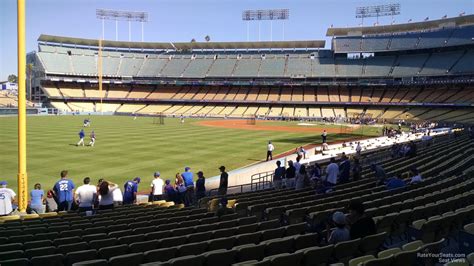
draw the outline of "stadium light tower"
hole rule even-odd
[[[356,18],[360,18],[362,19],[362,23],[361,24],[363,25],[364,18],[371,17],[376,17],[377,19],[377,26],[379,23],[379,17],[382,16],[391,16],[392,18],[392,24],[393,22],[393,18],[395,15],[399,15],[401,10],[401,6],[398,2],[393,4],[379,5],[373,6],[357,7],[356,10]]]
[[[289,20],[289,9],[269,9],[267,10],[244,10],[242,13],[242,20],[247,22],[247,41],[249,41],[249,21],[258,21],[258,39],[260,42],[261,38],[260,29],[262,20],[270,20],[270,41],[272,41],[273,35],[273,20],[283,20],[283,40],[285,35],[284,26],[285,20]]]
[[[116,32],[116,41],[118,41],[118,20],[124,21],[128,21],[129,35],[129,41],[131,41],[131,21],[141,22],[141,26],[142,42],[144,41],[144,22],[148,22],[148,12],[126,11],[122,11],[102,9],[96,9],[96,17],[102,21],[102,39],[104,39],[104,28],[105,20],[115,20]]]

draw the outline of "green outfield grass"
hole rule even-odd
[[[198,119],[187,119],[183,125],[177,119],[167,118],[164,125],[152,124],[152,118],[140,117],[135,120],[131,117],[111,116],[95,116],[91,118],[92,124],[90,128],[86,128],[86,145],[89,141],[89,132],[95,130],[97,137],[96,147],[75,147],[84,116],[45,116],[43,117],[27,117],[27,147],[29,187],[39,182],[47,189],[58,179],[60,170],[67,169],[74,182],[80,184],[85,176],[90,176],[94,183],[101,177],[120,184],[136,176],[140,176],[144,182],[141,187],[141,191],[147,187],[154,171],[160,171],[163,178],[173,180],[176,173],[181,172],[185,166],[190,166],[194,172],[202,170],[206,177],[217,175],[219,166],[224,165],[230,170],[257,162],[264,159],[266,154],[266,142],[271,139],[276,147],[275,155],[305,144],[320,142],[320,134],[287,132],[260,131],[205,127],[197,124]],[[12,188],[16,188],[17,160],[17,117],[0,117],[0,136],[1,142],[0,165],[0,180],[7,180]],[[350,134],[329,134],[328,142],[355,137],[379,135],[380,128],[363,127]],[[287,122],[271,122],[276,124],[287,125]]]

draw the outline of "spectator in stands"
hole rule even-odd
[[[338,166],[334,157],[333,156],[330,160],[330,164],[327,166],[326,171],[326,176],[324,184],[325,187],[332,187],[336,185],[337,183],[337,178],[339,174],[339,166]]]
[[[296,190],[301,189],[303,189],[308,181],[308,178],[305,165],[301,165],[299,170],[296,176],[295,184],[295,188]]]
[[[2,197],[0,197],[0,216],[4,216],[9,215],[13,212],[13,203],[15,199],[16,195],[16,193],[11,189],[7,188],[8,183],[5,181],[0,181],[0,195],[2,195]]]
[[[197,174],[198,178],[196,182],[196,200],[197,202],[202,198],[206,196],[205,179],[205,178],[202,171],[199,171]]]
[[[114,206],[122,206],[123,204],[123,194],[119,186],[117,186],[113,191],[113,198]]]
[[[58,200],[58,211],[67,211],[71,210],[73,199],[75,185],[74,185],[73,181],[67,178],[68,174],[68,171],[64,170],[60,172],[61,180],[57,181],[53,189],[55,193]]]
[[[44,199],[44,192],[41,188],[41,184],[38,183],[34,185],[34,189],[30,192],[30,196],[31,200],[30,204],[30,208],[33,214],[34,213],[41,214],[45,212],[45,206],[43,205]]]
[[[414,184],[422,182],[422,177],[418,170],[418,169],[413,167],[411,170],[411,175],[412,175],[411,179],[410,184]]]
[[[176,194],[176,199],[178,204],[184,204],[184,200],[186,192],[186,187],[183,179],[180,173],[177,173],[175,177],[175,184],[177,195]]]
[[[47,193],[46,200],[45,198],[46,206],[46,212],[56,212],[58,208],[57,201],[57,200],[55,197],[54,192],[53,190],[49,190]]]
[[[225,195],[227,194],[228,184],[228,174],[225,170],[225,166],[220,166],[219,169],[221,173],[220,176],[220,181],[218,191],[218,195]]]
[[[332,217],[332,220],[336,228],[332,230],[331,231],[329,223],[328,223],[326,228],[327,234],[327,240],[328,244],[335,244],[341,242],[350,240],[350,233],[346,226],[346,219],[345,214],[339,211],[335,211]]]
[[[360,163],[359,158],[354,158],[354,163],[352,165],[352,179],[355,181],[359,180],[361,176],[362,168],[362,167]]]
[[[413,141],[409,141],[411,142],[408,145],[409,149],[407,153],[407,156],[411,158],[415,157],[417,154],[417,149],[416,145]]]
[[[384,184],[387,177],[385,171],[382,166],[381,166],[377,164],[371,164],[371,169],[374,171],[375,177],[376,178],[379,185]]]
[[[472,125],[468,130],[470,139],[474,139],[474,128]]]
[[[351,239],[363,238],[363,237],[375,234],[376,232],[376,227],[374,222],[372,218],[365,215],[365,209],[363,203],[359,201],[353,201],[349,203],[348,209],[350,212],[349,218],[350,224],[350,235]]]
[[[301,161],[301,157],[298,155],[296,158],[296,162],[294,162],[295,171],[296,175],[299,171],[301,166],[300,159]]]
[[[357,141],[357,145],[355,151],[356,149],[356,153],[359,157],[361,154],[362,148],[359,141],[358,143]]]
[[[176,195],[177,195],[175,188],[171,185],[171,181],[169,179],[165,181],[164,192],[164,196],[166,201],[172,201],[176,203],[177,203]]]
[[[106,209],[113,209],[114,207],[113,191],[117,188],[118,188],[118,185],[112,183],[104,180],[99,186],[98,194],[100,195],[99,208],[99,209],[103,210]]]
[[[74,196],[75,194],[75,201],[79,207],[79,212],[92,211],[93,209],[94,202],[96,201],[97,195],[97,190],[96,186],[90,184],[90,179],[91,178],[87,177],[83,179],[83,185],[79,187],[75,191]]]
[[[267,147],[267,154],[266,161],[270,160],[268,159],[272,160],[272,154],[275,148],[273,144],[272,145],[272,141],[269,141]]]
[[[135,177],[132,181],[128,181],[124,184],[123,203],[123,205],[136,203],[136,198],[138,189],[138,185],[140,182],[140,177]]]
[[[189,167],[185,167],[185,173],[184,171],[181,175],[184,181],[184,185],[186,186],[186,190],[185,194],[184,203],[186,207],[194,205],[194,189],[193,174],[190,170],[192,169]]]
[[[277,168],[275,169],[272,182],[273,187],[280,190],[282,181],[285,177],[285,172],[286,170],[284,166],[281,166],[281,161],[277,160],[279,161],[276,161]]]
[[[162,179],[160,178],[160,174],[159,172],[155,172],[154,174],[154,178],[150,185],[151,187],[152,201],[158,201],[163,199],[163,191],[164,183]]]
[[[290,160],[288,162],[288,168],[286,169],[285,178],[285,187],[293,187],[294,185],[296,174],[296,170],[293,164],[293,162],[294,161]]]
[[[389,190],[392,190],[405,187],[406,185],[402,178],[402,174],[400,173],[399,173],[393,177],[388,179],[386,184],[386,188]]]
[[[316,162],[313,166],[311,177],[311,179],[313,179],[320,180],[322,176],[322,171],[321,166],[317,163]]]
[[[351,166],[349,158],[348,159],[347,155],[343,154],[341,160],[342,160],[340,164],[339,165],[339,172],[340,170],[339,177],[339,182],[342,183],[348,182],[350,178]]]

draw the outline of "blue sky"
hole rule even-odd
[[[101,34],[101,22],[95,18],[95,8],[136,11],[145,11],[149,13],[149,22],[145,24],[145,41],[165,42],[174,41],[190,41],[193,37],[198,41],[203,41],[205,36],[209,35],[212,41],[245,41],[247,26],[241,19],[241,12],[246,9],[259,9],[290,8],[290,20],[285,23],[285,40],[306,40],[323,39],[327,28],[332,24],[336,26],[357,26],[361,21],[355,18],[355,7],[391,3],[395,1],[349,0],[182,0],[40,0],[26,0],[26,47],[29,52],[37,49],[37,39],[40,34],[46,34],[87,38],[99,38]],[[474,0],[399,0],[403,14],[395,17],[396,22],[421,21],[425,18],[438,19],[445,15],[452,17],[464,11],[468,14],[474,14]],[[8,74],[17,74],[16,53],[16,0],[0,0],[0,80],[6,80]],[[273,40],[282,40],[283,32],[282,22],[273,22]],[[115,22],[106,22],[105,31],[105,39],[115,39]],[[119,21],[119,40],[128,40],[128,23]],[[261,22],[261,40],[270,40],[270,23]],[[141,25],[135,22],[132,26],[132,41],[141,41]],[[258,40],[258,23],[250,25],[250,40]],[[380,18],[380,24],[390,24],[391,17]],[[366,19],[365,25],[374,23],[376,19]]]

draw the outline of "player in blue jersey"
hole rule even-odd
[[[80,145],[84,146],[84,143],[85,133],[83,129],[81,129],[81,130],[78,135],[79,135],[80,139],[78,143],[77,142],[76,146],[80,146]]]
[[[54,187],[54,191],[56,196],[58,200],[58,211],[67,211],[71,210],[72,205],[73,201],[73,194],[75,186],[72,180],[71,180],[67,178],[68,172],[69,171],[63,170],[60,175],[61,175],[61,180],[57,181]]]
[[[138,185],[140,182],[140,177],[137,177],[132,180],[133,181],[128,181],[124,184],[123,203],[124,205],[128,204],[132,204],[136,202],[136,197],[138,189]]]

